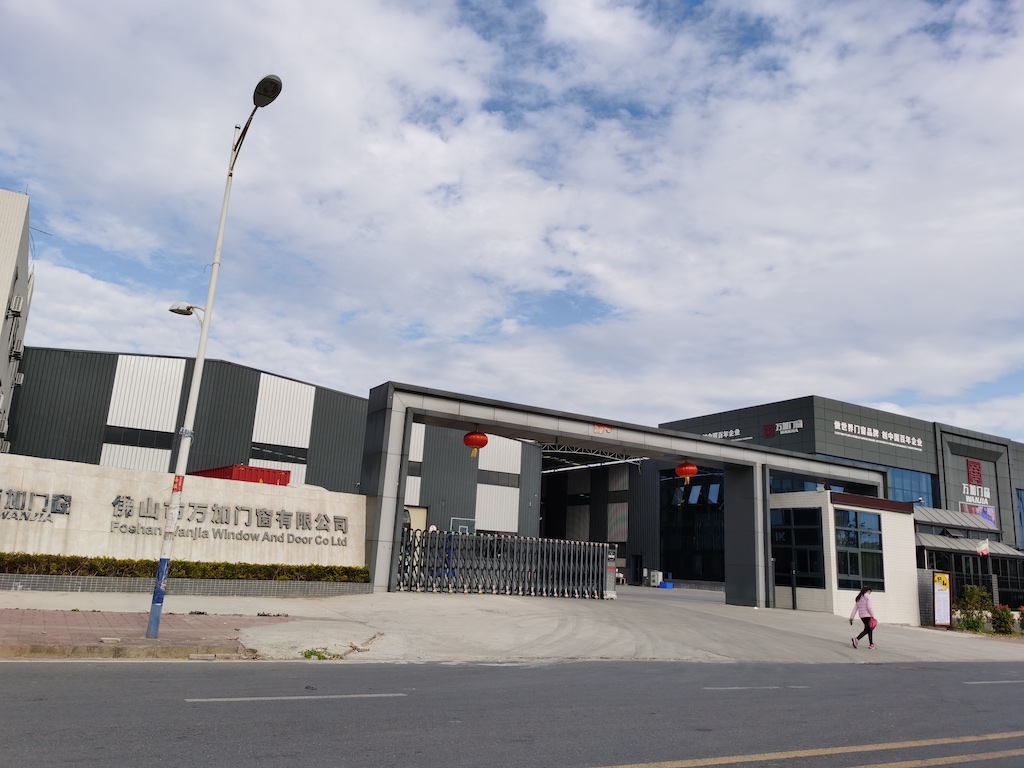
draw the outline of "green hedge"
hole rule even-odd
[[[368,567],[309,565],[261,564],[226,562],[198,562],[171,560],[170,574],[172,578],[307,581],[370,583]],[[30,575],[133,577],[156,578],[157,560],[135,560],[82,556],[16,553],[0,553],[0,573]]]

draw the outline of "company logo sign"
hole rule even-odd
[[[962,512],[980,516],[996,527],[996,510],[991,501],[991,489],[984,485],[981,462],[974,459],[966,459],[968,482],[962,484],[962,491],[964,499],[959,505]]]
[[[794,420],[763,425],[763,438],[770,439],[779,435],[794,434],[799,432],[803,427],[803,421],[802,420]]]

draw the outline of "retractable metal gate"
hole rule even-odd
[[[398,554],[397,591],[482,593],[588,598],[615,598],[614,576],[608,579],[608,562],[614,571],[614,546],[606,543],[568,541],[495,534],[461,534],[444,531],[431,532],[405,529]]]

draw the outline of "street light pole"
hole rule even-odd
[[[253,98],[254,107],[244,127],[235,126],[228,170],[205,308],[200,322],[201,331],[183,424],[179,431],[180,440],[174,474],[171,499],[167,510],[159,562],[154,587],[146,638],[157,639],[166,589],[174,540],[182,505],[181,501],[183,488],[192,441],[195,415],[205,359],[205,354],[215,295],[226,219],[235,163],[250,124],[257,110],[273,101],[281,92],[282,82],[277,76],[267,75],[256,87]],[[172,312],[187,313],[177,309],[172,307]]]

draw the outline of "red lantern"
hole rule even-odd
[[[688,485],[691,477],[695,476],[699,471],[697,466],[689,462],[685,462],[676,466],[675,473],[678,477],[684,478],[684,485]]]
[[[475,458],[478,454],[478,450],[486,446],[488,442],[487,435],[478,431],[474,431],[466,434],[463,439],[465,445],[471,449],[471,458]]]

